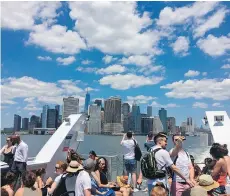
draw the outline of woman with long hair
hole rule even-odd
[[[5,189],[7,192],[9,196],[13,196],[14,194],[13,187],[14,189],[13,185],[15,181],[16,176],[15,175],[15,174],[11,172],[7,172],[6,176],[3,178],[5,178],[6,186],[5,184],[2,188],[1,186],[1,189]]]
[[[6,145],[4,146],[3,147],[0,151],[0,154],[3,154],[4,155],[4,159],[3,161],[7,163],[9,166],[10,169],[12,164],[13,163],[15,150],[15,145],[14,147],[12,137],[7,137],[6,140]]]

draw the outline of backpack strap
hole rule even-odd
[[[136,143],[135,139],[133,139],[135,147],[137,145],[137,141]]]
[[[156,148],[158,149],[153,149],[155,150],[151,151],[155,157],[156,152],[157,152],[163,148]],[[160,170],[161,170],[167,165],[165,164],[166,165],[162,166]]]

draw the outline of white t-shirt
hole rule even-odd
[[[135,155],[134,150],[135,146],[134,141],[133,139],[128,139],[130,140],[123,140],[121,144],[123,147],[124,160],[125,159],[130,159],[128,160],[132,159],[135,159]]]
[[[75,189],[75,195],[78,196],[84,196],[84,190],[89,189],[91,189],[91,179],[89,175],[86,171],[81,171],[78,175],[76,180]]]
[[[56,182],[56,186],[58,186],[59,182],[60,183],[62,175],[63,177],[67,175],[68,174],[61,174],[59,175],[55,178],[54,182]]]
[[[179,150],[178,157],[175,164],[180,171],[186,179],[189,179],[189,166],[192,165],[191,160],[189,154],[188,154],[183,150],[181,150],[180,152]],[[172,180],[175,181],[180,182],[184,182],[184,180],[180,177],[178,175],[174,174]],[[173,161],[173,163],[176,157],[172,157]],[[173,149],[171,149],[170,152],[171,153]]]

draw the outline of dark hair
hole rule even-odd
[[[37,170],[36,170],[35,174],[37,175],[35,176],[41,176],[46,173],[45,168],[41,168]]]
[[[210,154],[216,159],[219,159],[224,157],[223,149],[222,148],[220,144],[216,143],[214,143],[211,148],[210,150]]]
[[[226,145],[225,143],[222,147],[222,149],[224,156],[228,156],[229,151],[228,153],[227,143]]]
[[[151,138],[153,137],[153,132],[151,130],[148,134],[148,137]]]
[[[92,150],[88,153],[91,155],[92,155],[96,157],[97,156],[95,152],[95,151]]]
[[[174,142],[174,138],[177,136],[182,136],[179,134],[173,134],[172,139]]]
[[[3,188],[1,188],[1,196],[9,196],[9,193]]]
[[[95,171],[99,170],[100,169],[99,165],[101,161],[101,159],[104,159],[105,163],[105,168],[104,166],[103,172],[106,173],[108,172],[108,163],[105,157],[99,157],[96,163],[95,167]]]
[[[154,138],[154,143],[157,144],[157,142],[158,138],[163,137],[163,138],[167,138],[167,134],[164,132],[159,132]]]
[[[24,186],[28,188],[32,188],[34,185],[36,180],[36,176],[33,172],[29,171],[26,171],[22,177],[22,181]]]
[[[127,134],[127,138],[130,138],[128,139],[132,138],[132,134],[133,135],[131,131],[128,131]]]
[[[60,169],[61,169],[65,172],[68,166],[68,164],[66,163],[64,163],[60,165]]]
[[[81,156],[76,152],[75,152],[72,148],[69,153],[71,154],[68,156],[67,157],[67,163],[69,163],[73,160],[74,161],[76,161],[80,163],[81,161]]]
[[[5,177],[6,183],[6,184],[10,185],[14,183],[12,182],[15,182],[16,175],[14,173],[9,171],[9,173],[8,171]]]

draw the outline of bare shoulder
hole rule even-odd
[[[23,196],[24,192],[24,188],[19,188],[15,194],[15,196]]]

